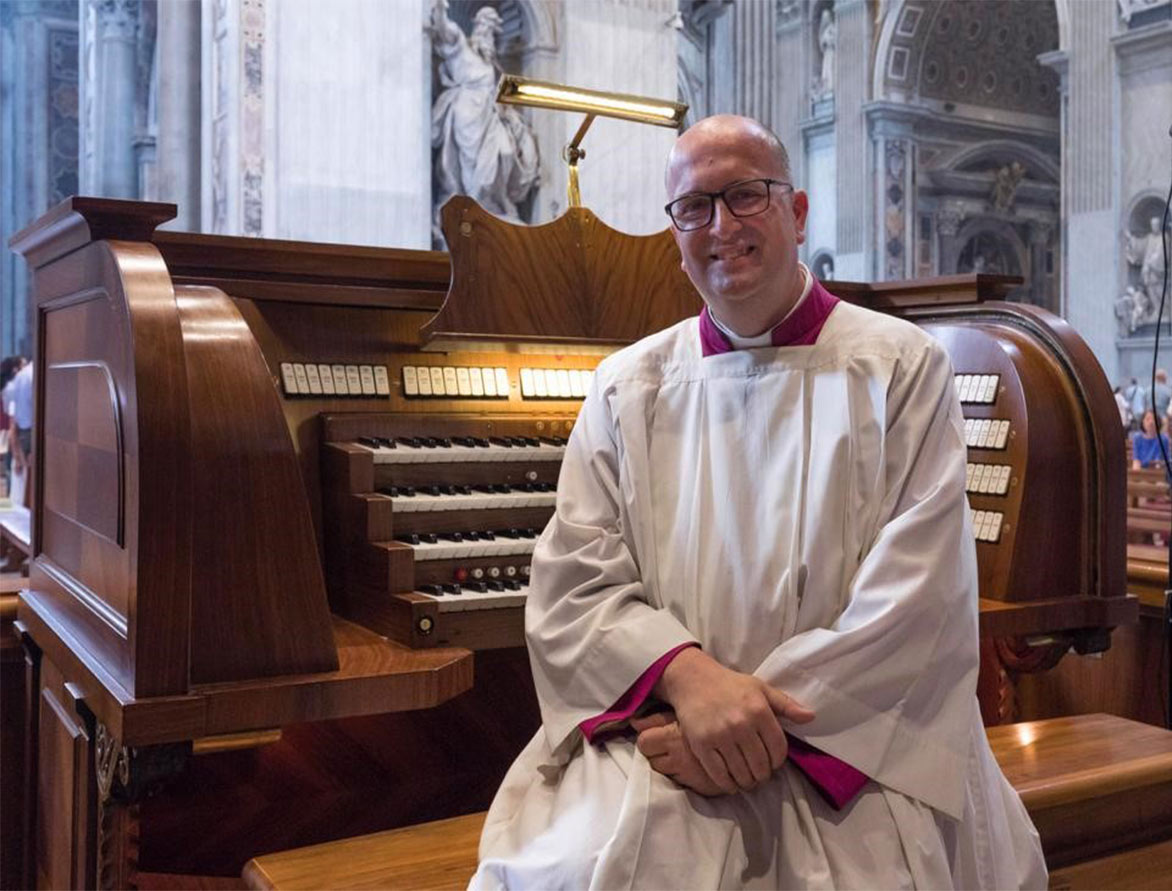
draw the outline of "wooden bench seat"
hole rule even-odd
[[[1172,876],[1172,732],[1109,715],[1094,714],[989,728],[988,735],[995,755],[1035,821],[1052,871],[1051,888],[1168,887],[1144,883]],[[243,870],[246,883],[252,889],[463,889],[476,868],[478,842],[485,814],[481,813],[258,857]]]

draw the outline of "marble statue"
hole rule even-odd
[[[1152,318],[1146,321],[1155,321],[1155,312],[1159,305],[1163,284],[1164,268],[1164,240],[1161,236],[1161,219],[1153,215],[1150,220],[1149,232],[1138,236],[1124,231],[1126,260],[1130,265],[1139,267],[1139,279],[1138,290],[1142,291],[1147,304],[1152,307],[1151,314]]]
[[[439,63],[439,77],[442,89],[432,109],[432,146],[436,150],[435,173],[438,193],[433,218],[433,236],[440,245],[439,210],[453,194],[467,194],[493,214],[519,222],[518,206],[538,183],[539,161],[535,134],[516,107],[496,104],[495,95],[500,70],[497,62],[496,39],[501,31],[501,17],[494,8],[486,6],[476,12],[471,34],[466,36],[448,15],[448,0],[433,0],[428,28]]]
[[[831,97],[834,92],[834,77],[836,42],[836,25],[834,15],[830,9],[826,7],[822,12],[819,24],[818,37],[818,42],[821,53],[820,75],[815,84],[814,93],[815,99],[823,99]]]
[[[1020,162],[1016,161],[1009,165],[1005,165],[996,171],[994,179],[994,185],[990,198],[991,204],[995,210],[1009,213],[1013,212],[1018,187],[1025,174],[1025,168]]]
[[[1146,292],[1142,289],[1129,285],[1122,296],[1115,302],[1115,314],[1118,326],[1118,336],[1122,338],[1134,333],[1141,325],[1155,322],[1157,306],[1153,306],[1149,301]]]

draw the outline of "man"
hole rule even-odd
[[[1159,368],[1155,373],[1155,382],[1152,394],[1152,403],[1151,407],[1154,411],[1157,422],[1168,413],[1170,402],[1172,402],[1172,387],[1169,387],[1166,369]]]
[[[600,364],[562,464],[556,513],[535,549],[526,626],[543,726],[508,773],[486,820],[475,887],[768,887],[1045,887],[1046,875],[1036,834],[987,747],[976,701],[977,607],[975,553],[964,493],[965,449],[951,366],[942,348],[911,324],[838,302],[797,261],[809,201],[791,185],[785,150],[770,132],[749,119],[720,115],[700,122],[677,140],[667,167],[668,208],[685,269],[707,304],[703,313],[616,354]]]

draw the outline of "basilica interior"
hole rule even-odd
[[[624,346],[698,314],[705,303],[682,265],[665,206],[665,163],[680,132],[712,115],[741,114],[765,124],[787,148],[790,179],[810,202],[798,258],[837,298],[914,322],[946,348],[964,421],[967,501],[979,579],[979,709],[993,754],[1035,823],[1053,888],[1172,888],[1172,586],[1168,574],[1172,511],[1167,468],[1140,458],[1145,397],[1158,427],[1168,413],[1169,259],[1168,197],[1172,175],[1172,0],[332,0],[2,0],[0,21],[0,349],[31,360],[30,425],[16,408],[1,510],[0,888],[464,888],[476,869],[481,826],[506,771],[542,724],[524,633],[530,557],[555,509],[560,464],[600,362]],[[606,112],[504,102],[507,77],[668,110],[666,127]]]

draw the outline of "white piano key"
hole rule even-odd
[[[345,366],[341,364],[333,364],[331,367],[331,373],[333,378],[335,394],[340,395],[349,395],[349,389],[347,383],[347,379]]]
[[[402,369],[402,376],[403,380],[404,394],[409,397],[414,397],[419,395],[419,385],[415,367],[406,365]]]
[[[359,367],[361,391],[363,395],[370,396],[376,395],[373,371],[372,365],[362,365]]]
[[[976,510],[972,519],[972,525],[974,538],[980,540],[982,531],[984,526],[987,512],[982,510]]]
[[[310,393],[308,377],[303,363],[293,363],[293,370],[299,394],[306,395]]]
[[[573,369],[568,372],[570,387],[570,394],[572,398],[585,398],[585,389],[581,370],[577,369]]]
[[[314,395],[322,395],[322,386],[317,365],[314,363],[310,363],[305,366],[305,371],[310,393]]]
[[[361,395],[362,391],[360,373],[357,365],[351,365],[349,364],[345,366],[345,371],[347,383],[347,390],[350,396],[354,396]]]
[[[550,398],[557,398],[560,393],[560,389],[556,369],[543,369],[547,393]]]
[[[443,372],[444,385],[446,393],[450,397],[454,397],[460,395],[458,384],[458,378],[456,368],[452,366],[444,366],[442,370]]]
[[[996,400],[996,396],[999,383],[999,374],[986,375],[985,387],[982,394],[981,401],[988,404],[994,404]]]
[[[385,396],[390,396],[389,378],[386,366],[380,365],[373,366],[376,395]]]
[[[418,384],[418,388],[420,396],[432,396],[432,390],[430,369],[424,366],[418,366],[416,369]]]
[[[318,369],[319,377],[323,393],[327,395],[335,395],[335,389],[333,377],[329,364],[319,364]]]
[[[471,394],[475,398],[479,398],[485,395],[483,375],[480,367],[470,367],[468,370]]]
[[[445,379],[442,368],[438,366],[432,366],[428,368],[431,382],[431,388],[433,396],[441,396],[448,395],[445,386]]]
[[[550,395],[546,376],[543,369],[532,369],[534,388],[534,396],[537,398],[546,398]]]
[[[978,422],[977,443],[977,447],[983,449],[988,447],[988,442],[991,429],[993,423],[988,419],[983,419]]]
[[[496,384],[495,372],[489,366],[481,369],[484,391],[485,396],[492,398],[498,395]]]
[[[537,395],[533,371],[531,368],[522,368],[520,372],[521,390],[522,398],[533,398]]]
[[[1010,465],[1002,465],[999,469],[999,473],[997,481],[995,485],[995,490],[997,494],[1004,495],[1008,493],[1011,471]]]
[[[573,396],[568,369],[558,369],[556,373],[557,389],[558,395],[562,398],[571,398]]]
[[[459,366],[455,368],[456,387],[458,394],[462,397],[470,397],[473,395],[470,377],[468,368],[463,366]]]
[[[1006,419],[999,421],[994,443],[994,448],[998,449],[1002,449],[1006,448],[1010,427],[1010,421]]]
[[[583,371],[583,387],[585,396],[589,394],[592,384],[594,376],[594,372],[593,369],[588,371]]]
[[[503,398],[508,398],[509,394],[509,380],[507,370],[502,367],[495,368],[496,388],[498,397]]]
[[[959,374],[954,374],[954,390],[959,401],[960,398],[962,388],[963,375]]]
[[[473,542],[446,542],[442,540],[432,543],[422,542],[417,545],[412,545],[415,560],[422,561],[443,560],[461,558],[472,558],[501,555],[502,556],[532,554],[537,539],[509,539],[498,536],[494,542],[477,541]]]
[[[990,512],[991,516],[987,526],[986,536],[986,540],[992,543],[997,543],[1000,538],[1004,516],[1002,512]]]
[[[975,419],[969,418],[964,418],[964,431],[965,443],[967,447],[974,447],[974,437],[973,432],[975,421]]]
[[[284,389],[286,395],[295,395],[299,394],[299,390],[292,363],[287,362],[283,362],[280,366],[281,373]]]

